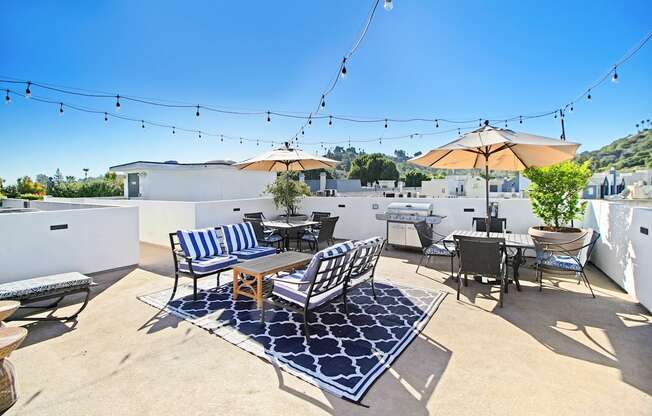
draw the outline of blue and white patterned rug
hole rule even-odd
[[[324,306],[312,314],[310,323],[311,341],[307,343],[302,331],[302,316],[282,309],[267,309],[266,324],[260,323],[260,312],[253,301],[242,297],[235,301],[231,297],[231,284],[225,284],[218,288],[208,286],[213,279],[208,278],[199,282],[198,300],[193,302],[191,285],[180,285],[174,300],[169,303],[171,288],[138,298],[142,301],[184,319],[257,356],[276,364],[284,370],[341,397],[358,402],[372,384],[406,348],[421,331],[443,300],[447,293],[405,286],[386,281],[376,281],[377,302],[373,298],[369,284],[362,285],[349,292],[349,319],[344,315],[342,302],[335,302]]]

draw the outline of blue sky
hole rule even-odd
[[[133,95],[250,109],[310,112],[359,32],[371,2],[361,0],[238,2],[118,1],[69,2],[3,1],[0,50],[0,76]],[[580,93],[651,30],[652,1],[416,1],[396,0],[393,12],[380,8],[364,42],[347,66],[349,74],[329,97],[325,113],[387,117],[495,118],[559,108]],[[105,172],[109,166],[137,160],[173,160],[195,162],[217,159],[240,160],[269,149],[269,145],[243,144],[187,135],[117,120],[104,124],[101,116],[68,111],[60,118],[57,107],[14,96],[12,103],[0,106],[0,176],[12,182],[21,175],[52,174],[58,167],[67,175],[81,176],[87,166],[92,176]],[[651,117],[652,42],[619,70],[620,84],[608,83],[593,92],[592,103],[580,102],[566,119],[568,139],[583,143],[582,150],[594,149],[633,131],[636,121]],[[264,116],[246,117],[203,113],[197,120],[193,110],[154,109],[134,103],[123,103],[120,114],[229,135],[280,141],[294,134],[299,125],[297,121],[276,119],[267,124]],[[324,120],[306,131],[303,143],[350,137],[369,138],[436,131],[430,124],[363,125],[338,122],[330,128]],[[427,150],[454,139],[454,133],[409,140],[358,145],[368,151]],[[112,112],[113,101],[64,96],[33,88],[32,94]],[[510,127],[559,138],[559,121],[549,117]],[[319,151],[319,145],[304,148]]]

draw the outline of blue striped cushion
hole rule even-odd
[[[192,262],[193,272],[200,274],[207,273],[227,268],[238,262],[238,258],[236,256],[228,255],[222,255],[218,256],[212,256],[193,260]],[[179,270],[186,272],[190,272],[187,261],[181,261],[179,264]]]
[[[249,248],[241,250],[234,251],[229,254],[231,254],[238,257],[239,259],[246,260],[252,259],[265,256],[270,255],[276,254],[276,249],[273,247],[252,247],[254,248]]]
[[[253,226],[248,222],[241,223],[222,226],[222,230],[226,247],[228,253],[232,253],[235,251],[240,251],[246,249],[257,247],[258,245]]]
[[[181,246],[186,256],[196,259],[209,256],[222,255],[222,250],[215,229],[207,228],[208,229],[186,230],[180,230],[176,232]]]
[[[572,257],[565,255],[551,255],[546,257],[542,256],[537,257],[537,261],[540,265],[559,269],[569,271],[581,272],[581,268],[577,261],[575,261]]]
[[[306,276],[315,276],[318,270],[317,269],[320,259],[327,260],[339,254],[351,252],[356,247],[354,241],[348,241],[336,244],[322,250],[315,254],[306,268],[305,271]],[[308,290],[309,286],[310,286],[309,283],[300,285],[298,289],[304,291]]]

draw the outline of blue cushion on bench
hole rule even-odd
[[[177,231],[177,237],[185,255],[194,259],[210,256],[221,255],[222,251],[217,234],[215,229],[207,228],[208,229],[182,230]]]
[[[553,255],[543,258],[538,258],[536,262],[545,267],[549,267],[569,271],[581,272],[581,267],[572,257],[564,255]]]
[[[198,259],[192,260],[193,271],[198,274],[204,274],[228,268],[239,261],[235,255],[221,255],[219,256],[211,256]],[[187,261],[180,261],[179,266],[179,270],[186,272],[190,272]]]
[[[249,248],[231,252],[232,255],[237,256],[237,258],[244,260],[252,259],[265,256],[270,255],[276,254],[276,248],[272,247],[252,247],[254,248]]]
[[[92,278],[76,272],[72,272],[28,279],[2,284],[0,286],[0,299],[27,299],[32,296],[44,293],[51,291],[78,288],[90,286],[92,282]]]
[[[248,221],[243,223],[224,225],[222,227],[222,231],[226,247],[228,253],[233,254],[234,252],[257,247],[258,245],[254,230],[252,224]]]

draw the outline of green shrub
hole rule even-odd
[[[23,194],[19,194],[18,197],[19,199],[30,200],[40,200],[44,197],[42,195],[30,193],[25,193]]]

